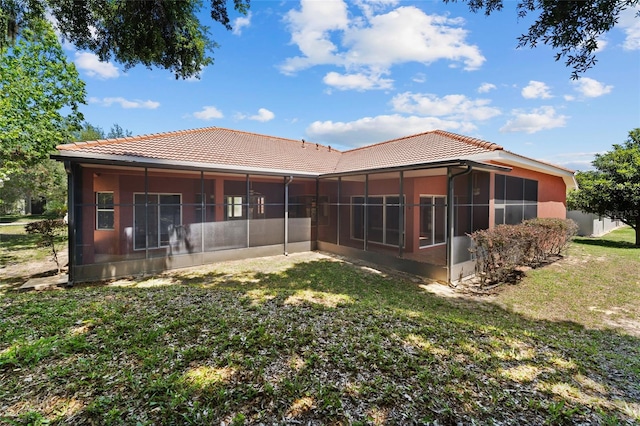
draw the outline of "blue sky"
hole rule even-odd
[[[554,60],[554,52],[548,46],[516,49],[518,35],[526,31],[533,18],[517,19],[514,2],[506,0],[504,10],[489,16],[470,13],[464,4],[445,4],[441,1],[362,0],[350,3],[339,1],[252,1],[248,17],[232,13],[233,32],[208,19],[207,9],[201,15],[219,46],[213,53],[216,62],[205,69],[199,80],[179,81],[168,71],[140,66],[127,70],[117,63],[100,63],[92,53],[80,52],[65,44],[68,57],[75,62],[86,85],[88,104],[81,109],[87,121],[108,131],[115,122],[136,135],[215,126],[321,143],[343,150],[435,129],[440,129],[488,140],[516,153],[579,170],[588,169],[595,153],[609,150],[614,143],[622,143],[631,129],[640,126],[640,18],[634,18],[635,11],[625,11],[618,26],[600,41],[597,65],[578,81],[570,80],[571,69]]]

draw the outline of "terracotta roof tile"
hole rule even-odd
[[[59,151],[80,151],[89,158],[93,154],[133,157],[229,166],[272,169],[317,173],[345,172],[425,163],[448,159],[462,159],[468,156],[503,149],[498,144],[439,130],[401,138],[343,152],[318,144],[215,127],[197,129],[121,138],[72,143],[58,146]]]
[[[468,156],[503,149],[500,145],[478,139],[439,130],[409,136],[359,148],[344,152],[339,161],[335,171],[341,172],[400,166],[425,163],[448,159],[462,159]]]
[[[192,162],[216,165],[263,168],[320,173],[333,172],[340,156],[340,152],[325,146],[308,143],[304,143],[300,140],[294,140],[214,127],[123,138],[74,143],[57,146],[58,151],[81,150],[84,155],[97,154]]]

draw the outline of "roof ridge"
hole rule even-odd
[[[498,150],[505,150],[501,145],[481,139],[462,135],[438,129],[432,132],[447,137],[466,143],[470,144],[493,151]]]
[[[73,149],[91,146],[112,144],[150,139],[159,137],[172,136],[194,133],[209,130],[216,129],[215,125],[210,127],[164,132],[155,133],[132,136],[127,136],[119,138],[109,138],[86,141],[79,141],[58,145],[55,149]]]
[[[469,144],[493,151],[496,150],[503,150],[503,147],[495,143],[476,138],[466,136],[442,130],[438,129],[428,131],[385,141],[352,149],[344,152],[353,152],[373,148],[383,145],[430,134],[436,134]]]
[[[385,141],[380,142],[359,147],[344,151],[344,153],[357,151],[371,148],[376,147],[387,144],[400,141],[402,140],[424,135],[436,132],[436,130],[432,130],[430,131],[424,132],[407,136],[405,136]]]
[[[79,141],[58,145],[55,149],[77,149],[90,146],[114,144],[128,142],[146,140],[160,137],[179,136],[187,134],[198,133],[214,130],[221,130],[235,133],[255,136],[259,137],[275,139],[288,142],[300,143],[303,139],[300,141],[294,139],[251,132],[215,126],[209,126],[209,127],[172,131],[138,135],[134,136],[127,136],[120,138],[109,138],[87,141]],[[335,151],[340,153],[343,152],[330,146],[317,143],[310,142],[311,147],[315,144],[317,148],[321,147],[331,151]]]
[[[300,140],[264,134],[259,133],[240,130],[225,128],[221,127],[217,127],[217,129],[230,131],[230,132],[246,134],[247,135],[252,135],[262,137],[266,137],[274,139],[282,140],[282,141],[299,143],[303,141],[310,144],[310,146],[316,145],[318,147],[329,149],[332,151],[343,152],[339,150],[334,148],[329,145],[324,145],[319,143],[311,142],[304,140],[304,138],[300,139]]]

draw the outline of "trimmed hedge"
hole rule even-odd
[[[517,225],[499,225],[489,230],[480,230],[470,234],[473,244],[470,251],[475,254],[476,262],[476,273],[483,283],[494,283],[512,281],[517,277],[517,269],[523,267],[535,267],[546,262],[553,256],[559,256],[566,248],[577,231],[578,227],[574,221],[569,219],[539,218],[525,221]]]

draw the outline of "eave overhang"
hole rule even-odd
[[[474,155],[472,159],[480,161],[487,161],[489,160],[499,162],[511,166],[515,166],[563,178],[567,190],[577,189],[578,185],[573,171],[547,163],[526,157],[507,151],[495,151],[490,153]]]
[[[491,164],[465,159],[449,159],[444,160],[415,164],[388,167],[368,168],[342,172],[321,174],[319,178],[332,178],[357,175],[377,173],[384,173],[405,171],[422,170],[455,167],[471,167],[475,170],[509,172],[512,170],[510,167]]]

